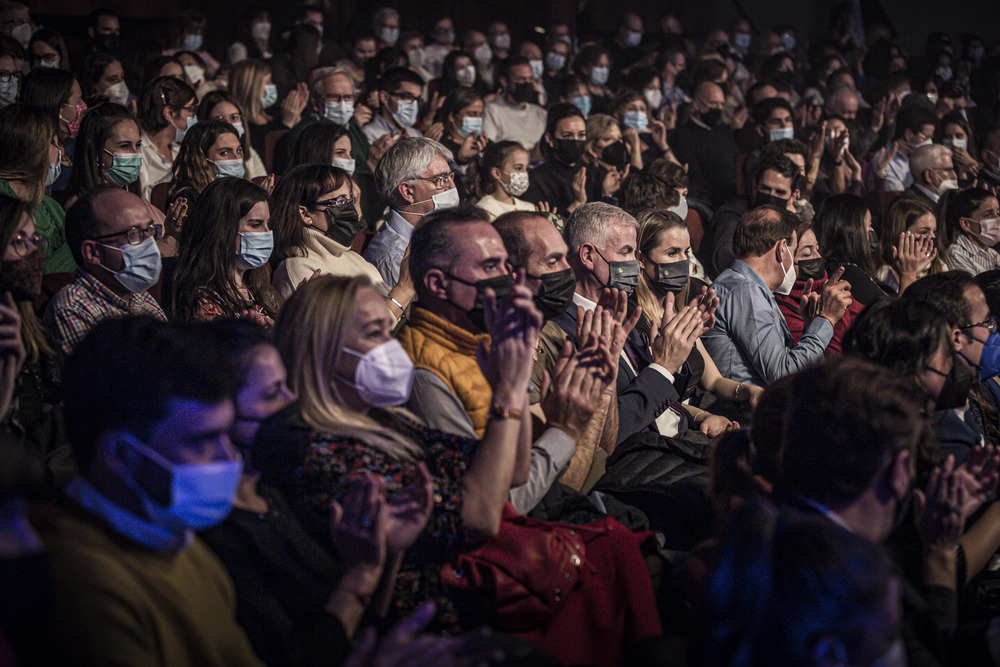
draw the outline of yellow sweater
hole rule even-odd
[[[398,339],[413,361],[416,368],[433,372],[447,384],[461,401],[473,424],[477,437],[482,438],[484,433],[492,400],[492,391],[476,360],[476,351],[483,341],[488,341],[487,334],[474,334],[445,320],[420,306],[414,305],[407,323],[399,330]]]
[[[41,530],[52,566],[55,595],[52,620],[54,645],[66,656],[62,664],[87,665],[123,665],[172,667],[190,666],[209,667],[262,665],[235,619],[235,593],[231,580],[216,556],[198,539],[176,554],[147,549],[119,535],[80,510],[61,514]]]

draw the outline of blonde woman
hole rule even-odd
[[[277,88],[272,79],[272,72],[270,66],[260,60],[249,58],[237,63],[231,68],[228,77],[228,89],[242,111],[244,126],[252,147],[259,155],[265,155],[265,137],[271,131],[281,129],[290,129],[298,123],[309,99],[308,89],[305,83],[299,83],[296,88],[290,91],[277,114],[275,107],[278,100]]]
[[[673,212],[647,209],[636,216],[640,226],[637,255],[641,266],[640,276],[635,292],[638,303],[642,308],[643,317],[638,327],[647,329],[651,322],[660,322],[664,312],[664,304],[687,303],[690,291],[690,236],[685,222]],[[699,338],[688,360],[693,375],[682,401],[690,398],[695,384],[723,399],[738,402],[749,401],[751,406],[755,405],[764,388],[740,383],[723,377]],[[685,405],[694,422],[703,433],[714,437],[731,428],[739,428],[737,423],[692,406]],[[674,298],[666,299],[672,293]]]

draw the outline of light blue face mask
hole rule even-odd
[[[141,157],[141,153],[112,153],[104,149],[112,158],[112,165],[105,170],[105,175],[112,181],[121,186],[126,186],[136,181],[140,175],[142,161]]]
[[[153,286],[159,280],[162,264],[161,256],[156,240],[151,236],[136,245],[111,246],[104,244],[100,245],[121,251],[124,264],[124,268],[116,272],[112,271],[116,278],[126,289],[135,294],[140,294],[145,292]]]
[[[324,105],[324,118],[338,125],[346,126],[354,114],[354,102],[349,100],[343,100],[340,102],[326,102]]]
[[[58,179],[61,174],[61,163],[63,155],[61,147],[58,150],[59,156],[55,164],[50,164],[49,167],[44,186],[47,188],[53,185]]]
[[[591,83],[596,86],[602,86],[607,83],[609,75],[609,68],[605,67],[593,67],[591,75]]]
[[[638,111],[624,113],[623,123],[625,127],[634,129],[638,132],[644,131],[648,125],[648,118],[646,113]]]
[[[189,130],[197,123],[197,119],[194,115],[190,117],[186,118],[186,127],[182,129],[177,129],[177,133],[176,137],[175,142],[179,144],[183,142],[184,138]]]
[[[241,249],[238,255],[238,262],[243,270],[249,270],[259,268],[265,264],[269,259],[273,249],[273,231],[256,233],[240,233]]]
[[[203,45],[203,37],[199,34],[194,35],[186,34],[183,41],[184,49],[190,51],[197,51]]]
[[[591,98],[588,96],[579,96],[571,99],[570,102],[576,106],[584,117],[588,116],[591,110],[592,104]]]
[[[769,141],[773,142],[784,139],[794,139],[794,128],[788,127],[790,128],[773,129],[769,130]]]
[[[235,159],[221,160],[213,162],[217,167],[216,178],[229,177],[235,177],[241,179],[245,177],[245,164],[243,159]]]
[[[482,117],[468,117],[463,118],[462,125],[459,131],[462,136],[466,137],[472,134],[481,134],[483,127],[483,121]]]
[[[418,112],[418,104],[416,100],[398,100],[397,109],[393,115],[396,121],[401,127],[406,128],[412,127],[416,121]]]
[[[546,54],[545,61],[545,65],[549,70],[554,72],[562,69],[565,65],[565,57],[558,53],[554,52],[550,52]]]
[[[241,140],[244,134],[245,130],[244,126],[242,122],[233,124],[233,126],[236,130]]]
[[[261,98],[261,104],[264,109],[269,108],[275,104],[278,98],[277,86],[273,84],[268,84],[264,86],[264,94]]]

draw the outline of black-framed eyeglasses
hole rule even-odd
[[[48,243],[47,238],[36,233],[30,236],[22,232],[18,232],[11,241],[10,245],[18,257],[25,257],[30,254],[36,249],[40,250],[43,254],[47,251]]]
[[[957,327],[962,330],[977,327],[985,327],[990,334],[996,334],[998,330],[998,323],[996,317],[990,317],[988,319],[978,323]]]
[[[21,72],[0,71],[0,83],[6,84],[10,83],[12,78],[19,81],[23,78]]]
[[[355,94],[341,95],[332,94],[320,97],[320,100],[325,103],[331,103],[354,102],[356,98]]]
[[[347,205],[353,206],[356,201],[355,197],[347,195],[342,195],[335,198],[317,201],[314,210],[319,210],[319,208],[324,206],[328,207],[330,206],[339,207]]]
[[[147,238],[151,236],[158,242],[163,236],[163,225],[159,224],[155,224],[145,228],[135,226],[123,231],[90,238],[90,240],[99,241],[121,236],[125,236],[129,245],[137,245],[143,242]]]
[[[414,95],[409,93],[389,92],[388,95],[394,98],[405,101],[409,102],[418,100],[421,97],[418,95]]]
[[[418,177],[413,180],[420,180],[429,182],[439,189],[443,189],[449,184],[454,185],[454,180],[455,172],[448,172],[440,175],[427,178],[423,177]]]

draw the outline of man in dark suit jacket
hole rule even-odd
[[[953,188],[957,188],[957,175],[954,169],[951,151],[947,146],[936,144],[927,144],[915,150],[909,158],[910,169],[914,182],[900,194],[900,198],[917,200],[935,208],[940,198],[940,192],[943,184],[951,182]]]
[[[691,349],[711,318],[709,310],[685,310],[671,320],[652,344],[637,330],[631,332],[619,357],[619,369],[617,378],[618,444],[634,433],[647,429],[656,430],[656,419],[673,406],[679,411],[682,427],[686,421],[686,414],[677,402],[691,375],[683,369]],[[563,232],[569,249],[568,259],[576,277],[573,303],[566,312],[553,318],[552,325],[560,327],[563,333],[556,332],[556,336],[577,335],[577,306],[587,310],[595,309],[605,288],[619,288],[631,293],[638,279],[639,266],[635,258],[638,224],[631,215],[613,205],[597,202],[578,207],[567,223]]]

